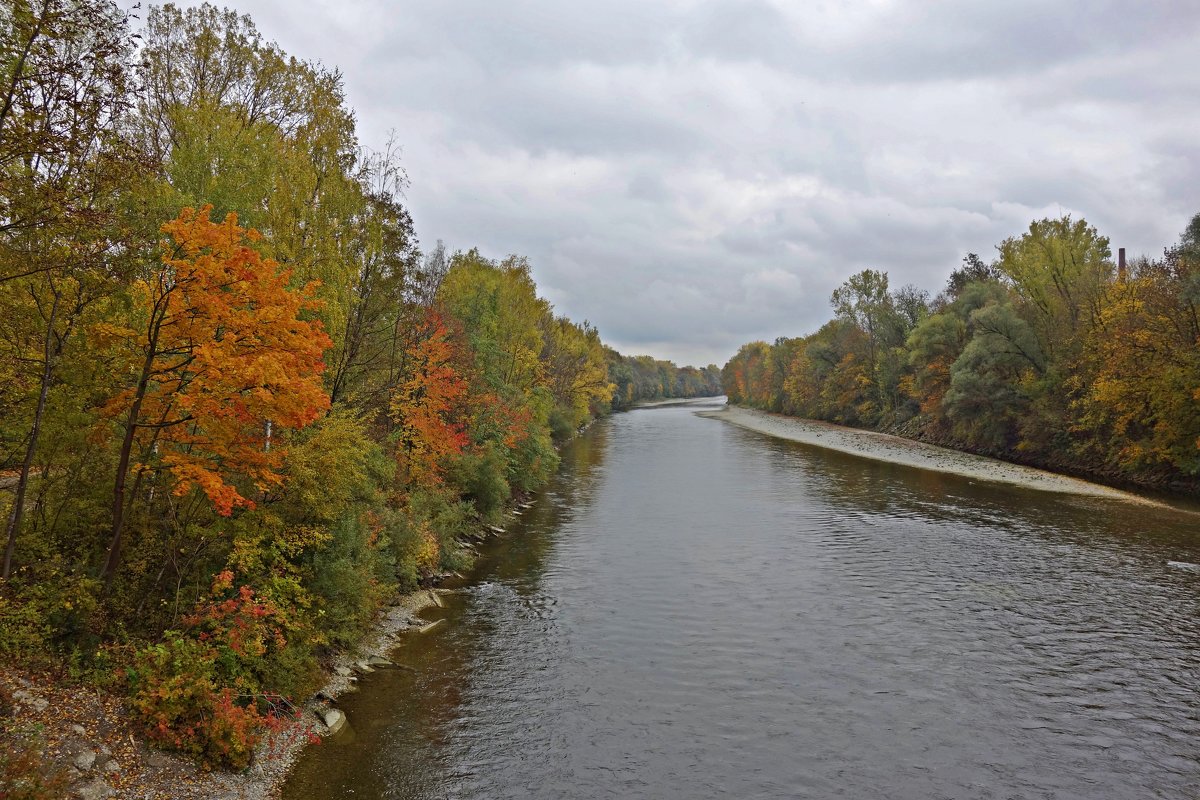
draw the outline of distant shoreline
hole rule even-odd
[[[841,426],[734,406],[727,406],[722,410],[696,412],[698,416],[720,420],[767,435],[872,459],[971,478],[1044,491],[1103,498],[1144,505],[1170,507],[1165,503],[1122,490],[1051,472],[928,444],[888,434]]]

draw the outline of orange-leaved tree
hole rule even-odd
[[[124,522],[143,476],[151,469],[169,476],[176,496],[200,488],[221,515],[229,515],[235,507],[254,505],[242,492],[247,484],[261,489],[280,482],[281,448],[270,446],[271,427],[298,429],[315,420],[330,404],[321,384],[322,356],[331,343],[318,320],[304,319],[304,314],[317,308],[312,284],[297,290],[289,287],[290,273],[248,245],[259,238],[256,231],[240,228],[233,213],[219,223],[209,220],[210,206],[197,211],[188,207],[160,229],[166,234],[159,263],[134,283],[134,321],[127,326],[104,325],[96,333],[116,342],[129,359],[130,384],[110,399],[103,409],[107,418],[119,420],[123,432],[113,494],[111,539],[102,577],[110,583],[120,559]]]
[[[462,413],[468,390],[468,384],[455,365],[457,353],[446,324],[436,311],[430,309],[425,322],[426,334],[412,345],[407,355],[409,377],[396,388],[390,402],[390,415],[396,424],[397,456],[401,469],[401,477],[409,484],[429,485],[440,483],[445,459],[462,451],[468,440],[462,420]]]

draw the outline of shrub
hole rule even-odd
[[[52,800],[66,796],[67,778],[65,771],[49,769],[44,763],[41,746],[31,745],[0,750],[0,800]]]
[[[272,708],[263,713],[257,707],[262,698],[262,678],[268,654],[284,647],[282,615],[272,604],[258,599],[248,585],[232,591],[233,575],[228,571],[219,574],[213,584],[213,599],[186,620],[189,626],[187,632],[168,631],[161,642],[139,650],[130,673],[133,709],[152,740],[165,747],[191,754],[207,766],[243,768],[250,763],[254,749],[267,729],[277,727],[280,721]]]
[[[137,655],[131,673],[133,686],[132,707],[150,739],[162,747],[190,754],[206,766],[241,769],[249,765],[255,747],[275,721],[259,713],[255,697],[241,695],[232,687],[217,687],[217,651],[211,646],[173,631],[166,634],[163,641],[143,649]]]

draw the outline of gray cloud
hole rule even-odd
[[[562,313],[592,322],[619,349],[698,363],[723,362],[745,340],[809,333],[829,317],[828,296],[849,274],[867,267],[886,269],[896,287],[910,282],[936,292],[967,250],[989,257],[995,245],[1041,216],[1069,213],[1084,217],[1132,253],[1155,254],[1174,241],[1200,203],[1200,155],[1196,143],[1200,73],[1194,66],[1200,6],[1168,0],[1139,3],[1025,0],[930,3],[911,0],[776,2],[765,0],[628,0],[586,5],[555,0],[409,2],[326,0],[298,7],[282,0],[232,0],[292,54],[341,67],[365,145],[377,145],[395,128],[412,182],[408,198],[422,242],[529,256],[538,284]]]

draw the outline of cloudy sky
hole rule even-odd
[[[570,318],[590,320],[617,349],[692,363],[723,363],[744,341],[810,333],[830,316],[828,296],[848,275],[868,267],[886,270],[894,287],[911,283],[936,293],[966,251],[991,259],[996,244],[1043,216],[1081,215],[1132,254],[1156,254],[1174,241],[1200,205],[1200,4],[1187,0],[1003,0],[787,0],[609,0],[601,4],[556,0],[231,0],[290,54],[341,68],[364,145],[379,147],[394,128],[412,184],[406,195],[424,246],[442,238],[451,249],[478,247],[491,258],[524,253],[545,296]]]

